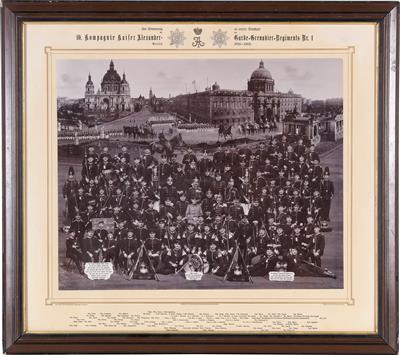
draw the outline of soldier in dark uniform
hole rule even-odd
[[[176,216],[176,210],[173,203],[170,199],[171,198],[167,198],[164,203],[160,205],[160,210],[159,214],[160,218],[161,218],[170,222],[174,220]]]
[[[99,240],[105,240],[107,238],[108,232],[105,228],[104,225],[104,221],[99,221],[98,224],[98,229],[96,229],[94,233],[95,237]]]
[[[269,183],[272,179],[276,179],[278,176],[277,169],[271,164],[271,160],[272,159],[268,158],[265,160],[265,164],[263,168],[263,173],[265,178]]]
[[[115,225],[114,234],[114,238],[119,242],[126,238],[126,237],[128,230],[129,229],[125,228],[125,224],[123,221],[118,223],[119,222],[114,221]]]
[[[70,232],[66,240],[66,257],[72,260],[76,266],[80,274],[83,274],[82,265],[81,266],[82,255],[82,251],[78,242],[75,235],[75,232]]]
[[[184,164],[185,170],[185,174],[186,172],[186,171],[189,167],[190,163],[195,162],[193,163],[197,163],[197,158],[191,147],[190,146],[187,148],[187,152],[184,155],[182,161],[183,166]]]
[[[213,167],[213,163],[209,157],[208,156],[207,151],[204,151],[203,155],[198,165],[199,165],[200,174],[203,175],[205,175],[206,171],[210,171]]]
[[[330,221],[330,215],[331,201],[334,195],[334,186],[333,182],[329,180],[329,172],[325,172],[323,180],[321,183],[321,187],[320,187],[322,202],[321,219],[324,221]]]
[[[217,195],[215,205],[214,203],[213,211],[215,215],[215,216],[219,216],[223,218],[227,215],[227,206],[223,201],[222,195]]]
[[[221,195],[223,196],[226,184],[226,183],[223,179],[222,181],[222,176],[220,172],[218,171],[217,171],[215,176],[215,180],[212,184],[212,187],[211,187],[214,194],[215,195]]]
[[[315,152],[315,146],[313,145],[311,145],[309,149],[309,151],[307,155],[307,159],[309,163],[315,162],[316,160],[318,164],[320,161],[320,159],[318,153]]]
[[[205,217],[206,218],[210,218],[213,211],[213,207],[215,202],[213,194],[211,190],[206,190],[205,198],[202,200],[201,205],[202,210]]]
[[[71,195],[71,196],[68,202],[69,208],[70,209],[74,208],[75,209],[75,213],[83,213],[87,207],[88,203],[86,196],[85,196],[83,187],[79,187],[78,190],[77,194]]]
[[[320,188],[320,185],[323,173],[323,170],[319,163],[317,159],[315,159],[312,163],[310,167],[311,172],[310,177],[311,184],[311,188],[316,189]]]
[[[142,164],[144,168],[144,174],[143,172],[144,179],[147,183],[151,183],[152,182],[153,172],[153,168],[157,168],[158,162],[156,158],[152,155],[151,154],[150,149],[146,149],[144,152],[144,156],[142,162]]]
[[[148,203],[148,208],[144,211],[143,216],[144,222],[148,228],[155,228],[159,218],[159,213],[154,208],[154,203],[151,199]]]
[[[303,139],[300,138],[298,141],[298,142],[294,149],[295,153],[300,157],[300,156],[304,156],[306,152],[306,147],[303,142]]]
[[[65,210],[68,218],[71,221],[75,215],[76,211],[73,204],[70,202],[77,191],[79,185],[75,177],[75,175],[73,167],[71,166],[68,171],[68,177],[64,184],[63,189],[63,197],[65,201],[66,206]]]
[[[249,271],[252,276],[257,276],[268,277],[268,275],[270,271],[274,271],[277,259],[277,257],[274,253],[272,249],[267,249],[264,254],[261,254],[260,257],[255,260],[253,264],[249,267]]]
[[[107,156],[108,161],[111,161],[112,158],[110,153],[109,152],[109,148],[106,146],[104,146],[101,153],[99,157],[99,162],[102,162],[103,161],[103,157],[106,156]]]
[[[324,253],[325,245],[325,239],[324,235],[320,233],[320,227],[315,225],[314,229],[313,246],[312,256],[311,254],[312,262],[317,266],[321,267],[321,259]]]
[[[117,267],[117,257],[119,249],[117,241],[114,237],[113,233],[111,232],[107,234],[107,235],[104,239],[103,245],[102,247],[103,257],[103,261],[106,262],[111,262],[113,263],[115,268]]]
[[[176,188],[174,185],[172,176],[169,176],[166,180],[166,184],[162,187],[160,195],[160,203],[164,203],[167,198],[173,203],[175,204],[178,198],[178,193]]]
[[[212,274],[219,276],[224,276],[229,266],[227,258],[217,249],[217,245],[215,243],[211,243],[207,251],[206,252],[206,258],[209,265],[209,272]]]
[[[161,249],[162,243],[160,239],[156,238],[156,231],[152,228],[149,232],[149,237],[145,242],[145,246],[147,250],[148,255],[155,269],[157,269],[160,259]]]
[[[75,233],[75,236],[81,248],[82,248],[82,241],[84,236],[85,230],[85,221],[84,221],[79,213],[77,213],[75,219],[73,219],[71,225],[70,230]]]
[[[229,207],[228,211],[228,215],[230,215],[233,220],[238,221],[242,220],[244,213],[243,207],[241,206],[240,201],[238,196],[236,196],[233,200],[233,204]]]
[[[175,205],[176,213],[178,215],[185,216],[186,214],[187,207],[189,204],[187,200],[186,201],[186,196],[185,194],[181,194],[179,197],[179,201],[177,201]]]
[[[94,163],[94,159],[91,155],[91,157],[88,157],[83,166],[81,174],[82,178],[82,183],[86,184],[87,182],[88,184],[90,180],[94,180],[97,178],[99,171],[98,173],[98,168],[96,164]]]
[[[256,157],[257,158],[258,158],[260,165],[263,165],[268,157],[268,152],[266,148],[264,143],[260,143],[258,148],[255,153]]]
[[[300,177],[304,179],[307,174],[308,176],[308,174],[310,167],[307,163],[306,164],[305,158],[302,154],[300,157],[299,155],[299,162],[297,165],[296,170]]]
[[[188,166],[189,167],[185,168],[185,177],[186,185],[188,186],[192,184],[192,183],[195,179],[199,180],[200,174],[199,170],[197,168],[196,162],[192,161],[191,161]]]
[[[134,234],[137,239],[142,242],[144,242],[148,237],[148,229],[144,224],[143,220],[139,220],[135,229],[134,230]]]
[[[260,205],[258,199],[255,199],[248,213],[248,219],[250,223],[254,224],[255,220],[259,226],[260,225],[264,219],[264,213],[263,209]]]
[[[144,178],[144,173],[145,169],[143,165],[144,164],[141,164],[139,157],[135,158],[130,170],[132,180],[136,188],[137,188],[140,183]]]
[[[323,206],[323,202],[322,199],[318,190],[315,190],[313,194],[313,196],[311,200],[311,210],[310,212],[313,217],[315,221],[315,223],[318,223],[320,221],[321,217],[321,211]]]
[[[98,167],[99,179],[99,184],[103,184],[107,183],[107,179],[109,179],[111,175],[113,169],[113,165],[111,162],[111,158],[109,161],[109,155],[104,155],[101,162],[100,162]]]
[[[219,245],[218,245],[220,253],[221,253],[227,262],[230,262],[233,256],[236,246],[236,241],[234,237],[233,233],[228,232],[223,226],[219,231],[218,238]]]
[[[128,148],[124,145],[123,147],[122,145],[121,151],[118,155],[118,156],[121,160],[123,157],[128,165],[130,162],[130,155],[128,151]]]
[[[98,262],[101,249],[101,245],[97,238],[94,237],[94,233],[93,230],[88,230],[85,236],[82,241],[83,260],[86,262]]]
[[[171,176],[172,174],[172,169],[171,165],[167,162],[167,156],[165,155],[161,155],[161,160],[158,168],[160,181],[160,185],[162,186],[166,184],[167,180],[167,178]]]
[[[182,195],[186,189],[187,188],[186,177],[183,171],[183,166],[180,164],[179,164],[176,169],[177,169],[173,176],[174,182],[174,184],[177,190],[178,195]]]
[[[312,258],[313,239],[314,233],[314,225],[312,216],[308,216],[307,219],[307,223],[304,228],[304,231],[299,239],[299,251],[303,260],[308,261],[310,261]]]
[[[249,160],[251,154],[251,150],[248,146],[247,141],[247,139],[244,144],[239,150],[238,152],[239,156],[241,162]]]
[[[168,250],[164,255],[157,269],[157,272],[164,275],[172,274],[178,271],[177,270],[183,266],[186,260],[186,252],[182,248],[178,240],[173,243],[173,248]]]
[[[87,200],[88,205],[95,206],[96,206],[97,202],[98,191],[98,187],[95,184],[95,182],[92,178],[86,186],[85,184],[84,193]]]
[[[275,237],[276,239],[279,243],[280,247],[277,248],[278,252],[279,256],[280,255],[286,256],[290,248],[290,237],[286,234],[281,226],[278,226],[276,231],[276,235]]]
[[[212,185],[214,181],[214,179],[211,174],[211,170],[206,170],[204,174],[202,176],[201,174],[200,183],[200,187],[202,191],[206,191],[212,188]]]
[[[224,165],[225,165],[225,154],[222,150],[222,146],[218,146],[217,151],[214,153],[213,158],[213,162],[215,169],[221,173]]]
[[[175,153],[173,153],[169,163],[170,163],[170,165],[172,169],[172,174],[175,174],[177,171],[178,166],[182,166],[181,165],[177,160],[177,154]]]
[[[99,189],[99,194],[97,198],[96,207],[96,209],[98,217],[102,218],[106,218],[110,216],[110,211],[111,205],[110,200],[110,196],[106,195],[104,187]]]
[[[82,162],[82,165],[86,164],[89,158],[93,158],[93,161],[96,165],[99,161],[97,153],[95,153],[95,150],[93,146],[89,146],[88,148],[88,152],[86,153],[85,151],[85,155],[84,158]]]
[[[120,252],[119,263],[123,269],[123,270],[127,275],[135,263],[141,243],[137,237],[135,238],[133,231],[127,231],[127,238],[123,239],[120,243]]]
[[[187,228],[182,235],[182,239],[181,244],[186,253],[189,254],[196,252],[196,248],[197,244],[195,238],[197,233],[196,232],[194,224],[190,223],[188,223]]]
[[[290,213],[291,218],[292,216],[292,220],[295,225],[300,226],[304,225],[306,221],[305,218],[305,214],[300,204],[296,203],[295,204],[291,210]]]
[[[229,178],[228,183],[224,190],[224,200],[228,205],[232,203],[235,199],[239,200],[240,199],[239,194],[239,190],[234,186],[234,182],[233,178]]]
[[[122,189],[119,187],[117,187],[115,191],[115,194],[111,196],[110,201],[110,205],[113,209],[118,208],[118,211],[121,212],[125,209],[127,201],[126,202],[126,198],[122,193]]]

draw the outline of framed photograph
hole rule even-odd
[[[102,2],[33,2],[5,1],[3,5],[3,36],[4,280],[4,352],[11,353],[286,353],[396,354],[398,349],[397,269],[398,161],[398,3],[394,2]]]

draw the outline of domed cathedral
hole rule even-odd
[[[264,67],[264,62],[261,60],[259,64],[259,69],[254,70],[248,83],[248,90],[254,92],[259,92],[268,93],[274,91],[274,81],[272,77],[270,72]]]
[[[115,70],[113,61],[111,60],[109,68],[103,77],[101,84],[101,91],[100,89],[95,93],[94,85],[92,81],[91,74],[89,73],[87,82],[85,88],[85,110],[87,113],[106,112],[114,113],[119,112],[131,111],[132,107],[129,83],[127,82],[125,72],[122,76],[122,79],[116,70]]]
[[[302,110],[302,96],[294,93],[291,89],[286,93],[274,91],[274,86],[275,82],[272,77],[271,72],[264,67],[264,62],[261,60],[257,69],[252,72],[250,79],[248,82],[248,91],[253,92],[253,101],[254,119],[256,122],[265,121],[282,121],[288,113],[295,114],[300,114]]]

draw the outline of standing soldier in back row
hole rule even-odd
[[[331,201],[334,195],[334,185],[332,181],[330,181],[330,175],[328,170],[326,170],[324,174],[323,180],[321,182],[321,187],[320,187],[322,202],[321,219],[324,221],[330,221],[330,215]]]

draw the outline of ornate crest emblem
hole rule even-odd
[[[196,28],[193,30],[196,35],[198,36],[202,33],[202,29],[200,28]]]
[[[218,31],[213,31],[213,34],[211,38],[213,41],[213,46],[217,46],[220,48],[227,45],[227,41],[229,38],[226,31],[222,31],[220,28]]]
[[[171,46],[175,46],[177,48],[182,45],[184,45],[185,38],[184,33],[183,31],[179,31],[177,28],[175,31],[170,31],[170,36],[167,38],[170,40],[170,44]]]
[[[196,35],[193,39],[192,46],[195,47],[200,48],[204,46],[205,44],[201,39],[200,34],[201,36],[202,30],[203,29],[196,27],[198,28],[194,28],[193,30]]]

